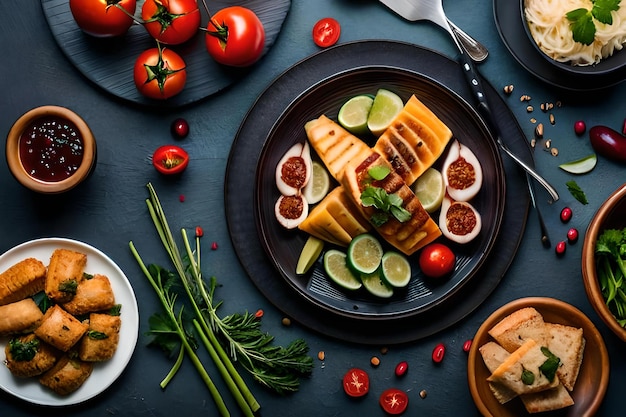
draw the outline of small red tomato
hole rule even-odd
[[[152,158],[152,164],[157,170],[159,172],[166,175],[178,174],[184,171],[188,165],[189,159],[188,153],[180,147],[172,145],[165,145],[156,149]]]
[[[177,53],[170,49],[150,48],[140,54],[135,63],[134,68],[134,81],[137,88],[144,96],[159,100],[163,100],[179,94],[184,88],[187,76],[185,62]]]
[[[358,368],[352,368],[347,371],[344,375],[343,380],[343,387],[346,394],[352,397],[360,397],[366,395],[369,391],[369,378],[368,374],[364,371]]]
[[[218,11],[209,22],[206,29],[205,45],[210,56],[217,62],[224,65],[236,67],[244,67],[252,65],[261,57],[265,44],[265,29],[257,15],[250,9],[239,6],[231,6]]]
[[[141,15],[144,22],[144,26],[150,35],[163,44],[177,45],[185,42],[190,39],[200,30],[201,16],[196,0],[146,0],[143,5]]]
[[[567,207],[564,207],[561,212],[560,214],[560,218],[563,223],[566,223],[570,221],[572,217],[573,213],[571,208]]]
[[[70,0],[69,3],[70,10],[75,21],[82,31],[94,37],[112,37],[124,35],[133,23],[133,18],[136,8],[136,0]]]
[[[446,349],[444,343],[440,343],[434,347],[432,354],[432,360],[436,363],[441,363],[445,355],[445,351]]]
[[[189,124],[185,119],[181,118],[177,118],[172,122],[171,127],[171,132],[174,137],[182,139],[186,137],[189,133]]]
[[[559,241],[555,247],[555,251],[556,255],[560,257],[564,255],[566,251],[567,246],[565,241]]]
[[[341,30],[340,25],[338,21],[330,17],[326,17],[316,22],[313,28],[312,32],[312,36],[315,43],[317,45],[324,48],[334,45],[339,39]]]
[[[579,234],[577,229],[575,228],[570,228],[567,233],[567,236],[568,242],[572,244],[577,242]]]
[[[407,409],[408,405],[408,395],[403,391],[399,389],[395,388],[391,388],[384,391],[381,395],[379,400],[380,405],[385,412],[391,415],[398,415],[403,413]]]
[[[396,366],[395,370],[395,374],[397,377],[401,377],[405,375],[408,371],[408,362],[404,361],[400,361]]]
[[[455,255],[450,248],[443,244],[439,243],[431,243],[422,249],[419,258],[419,264],[420,268],[425,275],[429,277],[436,278],[442,277],[452,272],[454,269],[456,259]]]
[[[586,130],[586,125],[584,121],[580,120],[578,121],[576,121],[574,125],[574,130],[577,136],[578,134],[579,136],[584,134]]]

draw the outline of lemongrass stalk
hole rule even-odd
[[[175,363],[168,373],[165,378],[161,381],[160,386],[164,390],[166,387],[173,378],[178,371],[184,359],[185,351],[182,344],[180,350],[179,348],[179,353],[175,362]]]
[[[209,375],[188,341],[184,331],[181,326],[172,309],[173,304],[175,297],[171,299],[167,299],[163,292],[161,287],[155,282],[136,249],[132,241],[129,244],[131,250],[141,269],[148,279],[152,286],[155,290],[165,310],[176,330],[187,354],[196,368],[205,384],[209,390],[215,402],[221,416],[229,417],[230,414],[223,399]]]

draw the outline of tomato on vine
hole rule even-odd
[[[177,53],[170,49],[163,48],[158,43],[158,47],[149,49],[140,54],[135,63],[134,68],[134,81],[137,88],[144,96],[155,99],[167,99],[180,93],[183,89],[185,85],[187,75],[185,62]]]
[[[250,9],[239,6],[232,6],[220,10],[211,17],[207,26],[205,42],[207,50],[211,57],[220,64],[236,67],[244,67],[252,65],[261,57],[265,43],[265,31],[262,23],[256,14]]]
[[[182,44],[192,38],[199,29],[201,22],[201,15],[196,0],[146,0],[142,8],[141,16],[144,21],[144,25],[149,34],[158,41],[165,44],[174,45]]]
[[[133,16],[136,9],[136,0],[70,0],[69,5],[72,16],[79,27],[83,32],[95,37],[113,37],[120,36],[126,33],[134,21]]]

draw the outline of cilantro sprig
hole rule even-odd
[[[601,23],[611,25],[613,22],[611,11],[617,11],[620,7],[621,0],[592,0],[593,5],[591,10],[584,8],[579,8],[566,13],[566,17],[570,23],[570,28],[572,32],[574,41],[587,45],[592,44],[595,38],[596,28],[594,19]]]
[[[375,187],[371,185],[367,185],[360,196],[362,205],[366,207],[375,207],[377,210],[370,219],[375,226],[379,227],[388,221],[391,216],[395,217],[399,222],[405,222],[411,219],[411,214],[406,209],[402,207],[403,201],[401,197],[395,193],[391,194],[379,187]],[[375,180],[383,180],[390,172],[390,168],[383,166],[376,166],[368,169],[368,175]]]

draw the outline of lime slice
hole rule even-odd
[[[309,236],[301,252],[296,268],[296,274],[303,274],[307,272],[315,262],[318,258],[323,248],[324,244],[322,240],[317,238],[313,236]]]
[[[445,185],[443,175],[433,167],[429,168],[419,177],[417,179],[413,185],[413,191],[420,201],[425,210],[429,213],[433,213],[439,209],[443,200],[445,193]]]
[[[383,279],[392,287],[401,288],[408,286],[411,276],[411,266],[407,258],[402,254],[392,251],[384,253],[381,263],[381,270]]]
[[[326,273],[332,281],[343,288],[350,290],[356,290],[361,288],[362,284],[358,278],[354,275],[347,265],[346,260],[346,254],[336,249],[329,249],[324,256],[324,266]]]
[[[363,134],[368,132],[368,116],[373,103],[373,98],[367,95],[360,95],[351,98],[345,103],[341,107],[338,114],[338,121],[344,128],[354,134],[358,135]]]
[[[582,174],[587,173],[594,169],[597,163],[597,157],[595,153],[594,153],[583,158],[569,162],[559,165],[559,169],[560,168],[567,172],[575,174]]]
[[[382,134],[392,122],[394,119],[403,108],[404,104],[401,98],[396,94],[388,90],[383,89],[379,89],[376,94],[368,117],[367,124],[369,129],[374,135],[378,136]]]
[[[316,161],[313,161],[311,176],[303,190],[304,196],[309,204],[315,204],[323,199],[329,191],[330,185],[330,180],[329,175],[323,165]]]
[[[379,269],[373,273],[369,274],[362,274],[361,279],[363,287],[371,294],[377,297],[384,298],[390,298],[394,292],[393,287],[389,286],[382,278]]]
[[[379,241],[373,236],[367,233],[359,235],[352,239],[347,252],[347,261],[349,266],[359,273],[366,274],[371,274],[377,270],[381,262],[383,254],[383,249]]]

